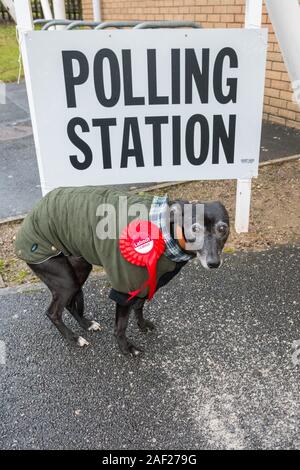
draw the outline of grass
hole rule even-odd
[[[29,274],[26,270],[20,270],[17,274],[16,273],[15,280],[17,284],[21,284],[25,281]]]
[[[5,82],[16,81],[18,77],[19,69],[19,64],[18,60],[19,56],[19,49],[18,44],[16,38],[16,30],[14,24],[8,24],[8,25],[0,23],[0,80]]]
[[[5,262],[3,259],[0,259],[0,275],[4,272]]]

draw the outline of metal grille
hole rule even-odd
[[[32,7],[32,11],[33,17],[34,19],[43,18],[43,13],[40,1],[36,0],[32,0],[31,3]],[[52,7],[52,2],[50,2],[51,4]]]
[[[81,20],[82,18],[82,5],[81,0],[67,0],[66,3],[66,15],[68,19],[73,20]]]
[[[0,2],[0,22],[5,22],[12,21],[12,19],[7,11],[2,4],[1,0]]]
[[[82,4],[81,0],[66,0],[65,5],[66,3],[66,17],[71,20],[78,20],[82,19]],[[33,19],[43,19],[43,13],[40,1],[38,0],[31,0],[32,8]],[[0,0],[0,22],[8,21],[12,21],[12,19]],[[50,5],[52,8],[52,1],[50,1]]]

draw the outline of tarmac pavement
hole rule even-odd
[[[114,304],[106,298],[109,288],[106,278],[92,278],[85,289],[86,311],[103,325],[102,332],[85,334],[69,317],[65,319],[91,343],[84,350],[66,344],[44,314],[49,300],[48,292],[38,287],[18,294],[14,289],[0,289],[0,449],[233,449],[300,449],[300,362],[299,277],[300,247],[283,247],[260,253],[228,254],[221,269],[207,272],[196,262],[189,263],[169,285],[158,292],[146,309],[146,317],[154,321],[157,327],[155,332],[144,335],[138,331],[133,319],[127,335],[145,351],[140,358],[127,358],[120,355],[113,338]]]
[[[13,83],[6,85],[7,95],[6,105],[0,105],[0,219],[27,213],[40,198],[41,194],[39,178],[28,105],[25,85],[23,81],[19,84]],[[300,153],[300,131],[268,123],[263,123],[260,161],[264,161]],[[141,187],[146,185],[137,185]]]

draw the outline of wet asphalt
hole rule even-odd
[[[67,345],[43,313],[49,301],[49,293],[39,287],[19,293],[11,289],[0,289],[0,449],[287,449],[300,449],[300,360],[299,277],[300,247],[284,247],[261,253],[242,253],[228,255],[219,271],[207,272],[194,262],[189,263],[167,287],[161,290],[147,306],[145,316],[156,323],[155,332],[144,335],[138,331],[133,318],[127,335],[145,351],[139,358],[126,358],[120,354],[113,339],[114,305],[107,297],[109,287],[106,278],[94,278],[88,281],[85,292],[87,314],[100,322],[103,328],[101,332],[85,334],[67,315],[65,321],[90,342],[89,348],[81,349]]]

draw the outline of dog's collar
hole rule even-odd
[[[179,236],[178,241],[179,245],[172,237],[170,233],[168,223],[167,224],[168,217],[167,219],[168,200],[167,196],[155,196],[152,201],[150,210],[149,217],[150,222],[155,223],[159,227],[162,232],[165,242],[166,246],[165,255],[173,261],[178,262],[182,262],[190,260],[193,256],[188,254],[183,251],[185,244],[184,236],[181,228],[181,234],[176,233],[177,238]]]

